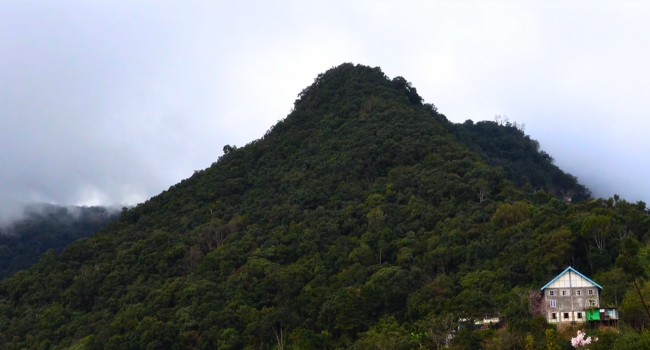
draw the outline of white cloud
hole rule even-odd
[[[650,5],[644,2],[485,2],[365,1],[341,2],[247,1],[243,2],[64,2],[55,6],[40,2],[13,2],[0,4],[0,53],[0,82],[0,157],[4,160],[0,177],[0,211],[32,199],[61,203],[133,203],[155,194],[215,161],[224,144],[242,145],[263,135],[264,131],[288,113],[297,94],[320,73],[345,61],[381,67],[390,77],[401,75],[411,81],[428,103],[432,102],[453,121],[492,119],[498,113],[527,124],[527,132],[555,157],[560,166],[582,179],[598,195],[609,196],[616,192],[631,200],[650,200],[650,186],[643,181],[650,175],[644,152],[650,143],[645,133],[650,123],[643,115],[650,81],[650,20]]]

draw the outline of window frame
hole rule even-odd
[[[552,308],[556,308],[557,306],[557,301],[555,300],[550,300],[550,307]]]

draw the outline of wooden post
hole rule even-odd
[[[572,273],[572,271],[568,271],[569,277],[569,288],[571,307],[571,320],[574,321],[575,321],[574,303],[573,296],[572,277],[571,279]]]

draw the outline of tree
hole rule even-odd
[[[594,276],[595,280],[599,281],[603,281],[604,288],[600,295],[602,305],[603,304],[612,304],[615,308],[619,306],[631,280],[630,276],[626,274],[623,268],[617,267],[607,271],[601,271]]]
[[[476,190],[478,194],[479,199],[479,203],[482,203],[485,198],[486,195],[489,194],[489,183],[484,179],[478,179],[476,182]]]
[[[586,218],[583,222],[581,229],[582,233],[593,239],[597,246],[599,250],[605,250],[606,239],[608,235],[610,224],[610,220],[608,217],[601,215],[594,215]]]
[[[424,328],[426,336],[434,345],[436,349],[441,349],[449,345],[453,331],[457,330],[458,326],[457,317],[452,314],[446,314],[435,316],[433,315],[429,316],[424,324]]]
[[[492,218],[492,222],[502,227],[506,227],[514,225],[524,221],[528,218],[530,214],[530,210],[527,204],[522,202],[517,202],[513,204],[504,204],[499,207]]]
[[[628,290],[623,299],[620,309],[624,320],[635,328],[639,330],[646,328],[646,326],[650,321],[650,317],[647,312],[648,306],[649,306],[647,301],[650,300],[650,282],[645,282],[638,290],[632,289]]]
[[[586,337],[586,335],[583,331],[579,330],[578,329],[576,337],[572,337],[571,340],[571,344],[574,348],[579,349],[583,349],[585,348],[592,343],[592,336]],[[595,342],[599,340],[596,336],[593,340]]]
[[[361,334],[358,341],[353,346],[354,349],[367,350],[373,349],[380,350],[397,350],[410,348],[408,345],[408,334],[403,327],[400,326],[393,317],[388,317],[381,320],[368,331]]]
[[[235,146],[231,146],[227,144],[223,147],[223,151],[224,155],[228,155],[229,154],[233,151],[237,149],[237,147]]]

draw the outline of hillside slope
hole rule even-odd
[[[514,335],[533,331],[537,340],[544,341],[527,308],[527,288],[535,288],[569,264],[588,274],[610,270],[621,249],[617,239],[606,237],[606,246],[596,248],[582,223],[598,215],[607,217],[612,226],[623,225],[634,239],[646,239],[650,228],[645,204],[609,200],[587,201],[573,207],[543,191],[520,192],[501,168],[492,167],[456,140],[443,125],[445,119],[402,78],[388,79],[380,69],[344,64],[320,75],[296,100],[293,112],[259,139],[241,148],[226,146],[224,155],[213,165],[130,210],[91,239],[74,242],[59,255],[46,253],[38,264],[0,283],[0,349],[132,349],[373,348],[411,349],[420,345],[433,347],[437,338],[429,330],[444,315],[471,317],[497,311],[508,318]],[[475,348],[482,341],[474,332],[457,336],[457,345]]]

